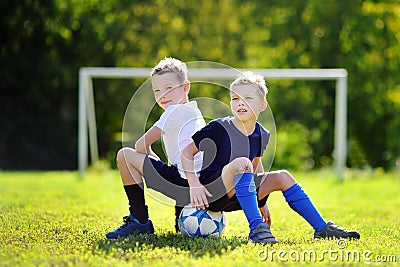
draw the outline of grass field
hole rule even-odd
[[[295,177],[306,190],[326,220],[332,220],[338,225],[359,230],[361,234],[361,239],[348,241],[322,240],[313,240],[313,229],[299,216],[289,208],[280,192],[271,193],[269,204],[272,215],[272,231],[280,243],[273,246],[252,245],[247,242],[248,228],[244,215],[240,212],[226,213],[228,224],[222,238],[185,238],[173,232],[173,206],[156,200],[155,194],[147,194],[150,216],[154,223],[157,235],[146,238],[138,236],[116,241],[106,241],[104,234],[120,225],[123,217],[127,212],[127,205],[118,172],[102,168],[90,170],[84,179],[80,179],[76,172],[0,172],[0,266],[167,266],[264,266],[287,265],[355,265],[369,263],[371,265],[400,266],[400,173],[393,173],[348,171],[345,182],[339,183],[329,171],[322,171],[307,173],[294,173]]]

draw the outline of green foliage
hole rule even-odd
[[[314,161],[312,158],[312,152],[309,139],[310,135],[310,131],[302,125],[295,123],[287,124],[282,127],[277,129],[277,142],[278,146],[277,150],[275,154],[275,158],[274,169],[286,169],[291,170],[295,169],[302,170],[307,170],[311,169],[314,165]]]
[[[105,238],[105,233],[120,225],[128,207],[118,174],[100,163],[90,169],[84,179],[79,179],[77,172],[0,172],[0,261],[2,266],[154,266],[203,266],[209,264],[216,266],[258,266],[266,264],[279,265],[314,265],[317,260],[291,260],[286,254],[287,262],[279,260],[277,254],[264,260],[258,256],[272,250],[290,252],[315,251],[319,257],[327,250],[370,252],[369,258],[374,260],[377,255],[396,255],[396,262],[386,262],[385,266],[389,265],[397,266],[400,260],[398,245],[400,238],[400,220],[398,212],[394,212],[398,206],[399,173],[367,172],[347,172],[345,182],[338,182],[332,173],[324,171],[295,173],[295,177],[306,190],[324,217],[335,221],[338,225],[359,230],[361,234],[361,240],[348,241],[346,249],[339,249],[336,240],[313,240],[313,229],[287,205],[281,193],[272,193],[268,201],[272,216],[272,232],[281,243],[273,246],[252,245],[247,242],[248,227],[244,214],[239,211],[226,213],[227,225],[222,238],[188,238],[174,233],[174,208],[155,199],[151,191],[147,191],[146,198],[157,235],[147,237],[133,236],[115,241],[110,241]],[[356,264],[365,264],[365,259],[361,256],[359,261],[331,258],[325,253],[325,258],[318,263],[324,266]]]
[[[276,0],[260,1],[224,0],[216,1],[167,1],[163,0],[145,1],[52,0],[44,1],[7,1],[0,2],[0,24],[2,31],[0,41],[0,75],[2,95],[0,99],[0,169],[76,169],[77,125],[77,81],[79,68],[85,66],[138,67],[152,67],[165,56],[173,56],[186,61],[215,61],[237,68],[345,68],[349,71],[348,118],[349,139],[354,141],[366,164],[372,167],[392,168],[400,153],[400,144],[397,137],[400,127],[400,78],[398,71],[400,64],[400,4],[396,1],[353,0],[303,1]],[[316,168],[332,161],[335,90],[333,82],[310,82],[270,81],[266,78],[271,90],[268,99],[280,130],[286,124],[298,123],[311,132],[308,141]],[[130,98],[143,81],[106,81],[94,80],[101,157],[114,161],[111,156],[122,144],[114,137],[121,131],[124,112]],[[205,85],[200,93],[192,89],[191,96],[208,95],[224,101],[226,90],[216,91]],[[352,168],[355,161],[349,158],[348,164]],[[302,154],[297,161],[302,162]]]

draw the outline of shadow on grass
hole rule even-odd
[[[206,255],[210,256],[223,254],[226,250],[232,250],[239,246],[240,246],[249,242],[245,239],[237,237],[224,238],[226,237],[216,238],[211,237],[205,238],[200,237],[196,238],[185,237],[179,234],[170,232],[147,236],[139,235],[132,235],[127,238],[123,238],[116,240],[108,240],[106,239],[97,241],[97,249],[101,250],[108,254],[113,253],[114,250],[128,252],[132,251],[137,252],[154,248],[161,248],[168,247],[178,249],[182,251],[188,251],[192,257],[200,257]]]

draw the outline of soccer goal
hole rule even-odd
[[[335,103],[335,110],[334,149],[333,153],[334,159],[334,169],[339,179],[343,179],[346,166],[347,150],[347,78],[348,74],[345,69],[236,69],[228,68],[189,68],[189,80],[196,79],[226,79],[232,80],[237,77],[238,72],[251,71],[258,73],[264,76],[267,81],[273,79],[310,80],[331,80],[336,82]],[[93,86],[92,79],[121,79],[148,78],[151,68],[124,68],[102,67],[82,67],[79,72],[79,92],[78,156],[78,165],[79,173],[82,177],[88,165],[89,149],[92,163],[98,161],[98,144]]]

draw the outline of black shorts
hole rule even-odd
[[[189,186],[187,180],[181,177],[177,167],[168,165],[162,161],[146,156],[143,165],[143,174],[147,187],[159,192],[176,201],[176,206],[182,207],[188,205],[190,202]],[[227,196],[225,187],[222,181],[221,174],[220,172],[207,176],[206,182],[205,179],[199,180],[213,196],[208,198],[209,204],[209,210],[214,211],[233,211],[242,209],[235,195],[230,199]],[[262,178],[265,174],[255,176],[255,181],[257,188],[257,193]],[[264,206],[267,197],[259,201],[259,207]]]

